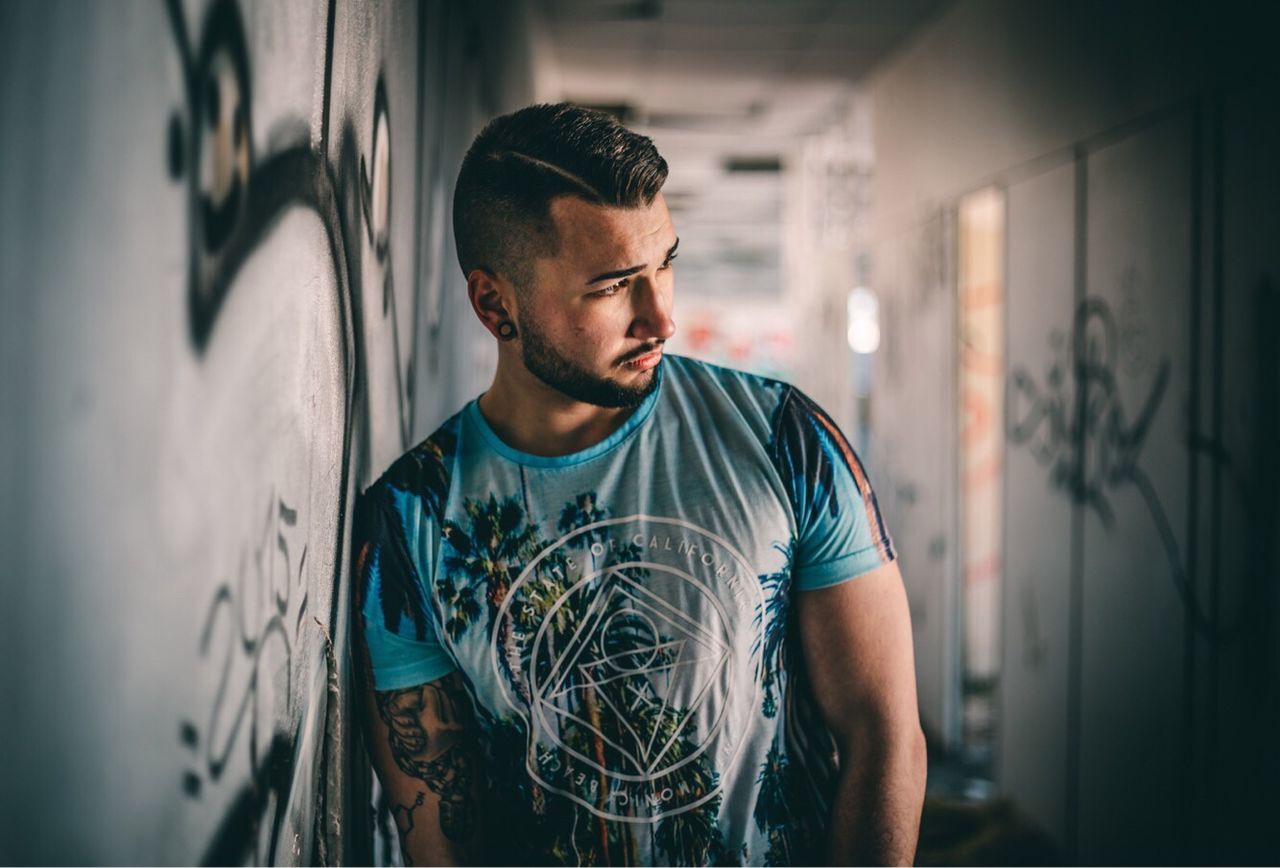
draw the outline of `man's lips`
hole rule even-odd
[[[644,354],[626,361],[622,364],[630,369],[643,371],[655,367],[661,359],[662,353],[662,348],[660,347],[645,352]]]

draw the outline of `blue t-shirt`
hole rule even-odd
[[[821,859],[836,768],[835,745],[809,692],[791,605],[794,592],[834,585],[891,562],[895,554],[862,465],[830,418],[803,394],[787,384],[671,355],[658,367],[659,386],[614,434],[590,448],[566,456],[542,457],[519,452],[499,439],[473,401],[407,454],[361,497],[357,515],[357,606],[371,674],[378,691],[415,686],[460,670],[476,706],[503,851],[496,857],[515,862],[589,864],[787,864]]]

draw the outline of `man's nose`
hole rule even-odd
[[[671,290],[660,287],[659,282],[652,280],[638,280],[637,292],[632,295],[635,306],[630,336],[645,340],[667,340],[675,333],[676,327],[671,315],[673,296]]]

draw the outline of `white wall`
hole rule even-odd
[[[1263,782],[1276,774],[1276,551],[1265,539],[1276,530],[1274,443],[1278,374],[1263,316],[1274,316],[1280,261],[1275,203],[1280,177],[1274,157],[1280,111],[1264,17],[1242,4],[1209,8],[1189,3],[1023,3],[1016,0],[960,0],[920,32],[872,75],[876,151],[874,281],[884,298],[884,373],[877,381],[875,439],[893,454],[880,464],[892,481],[882,501],[899,545],[916,621],[922,712],[931,729],[955,746],[955,641],[938,622],[955,623],[957,356],[952,234],[958,197],[992,183],[1007,195],[1006,365],[1002,659],[995,773],[999,788],[1057,841],[1070,861],[1091,862],[1276,860],[1276,845],[1261,832],[1277,803]]]
[[[8,563],[1,586],[0,851],[8,862],[299,863],[369,860],[368,765],[356,739],[347,644],[349,517],[353,496],[398,455],[482,387],[492,349],[462,296],[448,223],[451,185],[462,152],[480,120],[527,99],[528,56],[508,5],[481,18],[458,3],[169,2],[5,3],[0,14],[0,346],[4,415],[0,430],[0,546]]]

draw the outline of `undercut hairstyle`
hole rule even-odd
[[[453,219],[457,256],[464,275],[478,268],[502,276],[523,290],[532,280],[534,258],[556,255],[558,244],[549,208],[553,200],[562,196],[576,196],[592,204],[625,208],[646,207],[652,203],[667,179],[668,167],[649,138],[629,130],[608,114],[565,103],[530,106],[492,120],[476,137],[462,163],[454,192]]]

